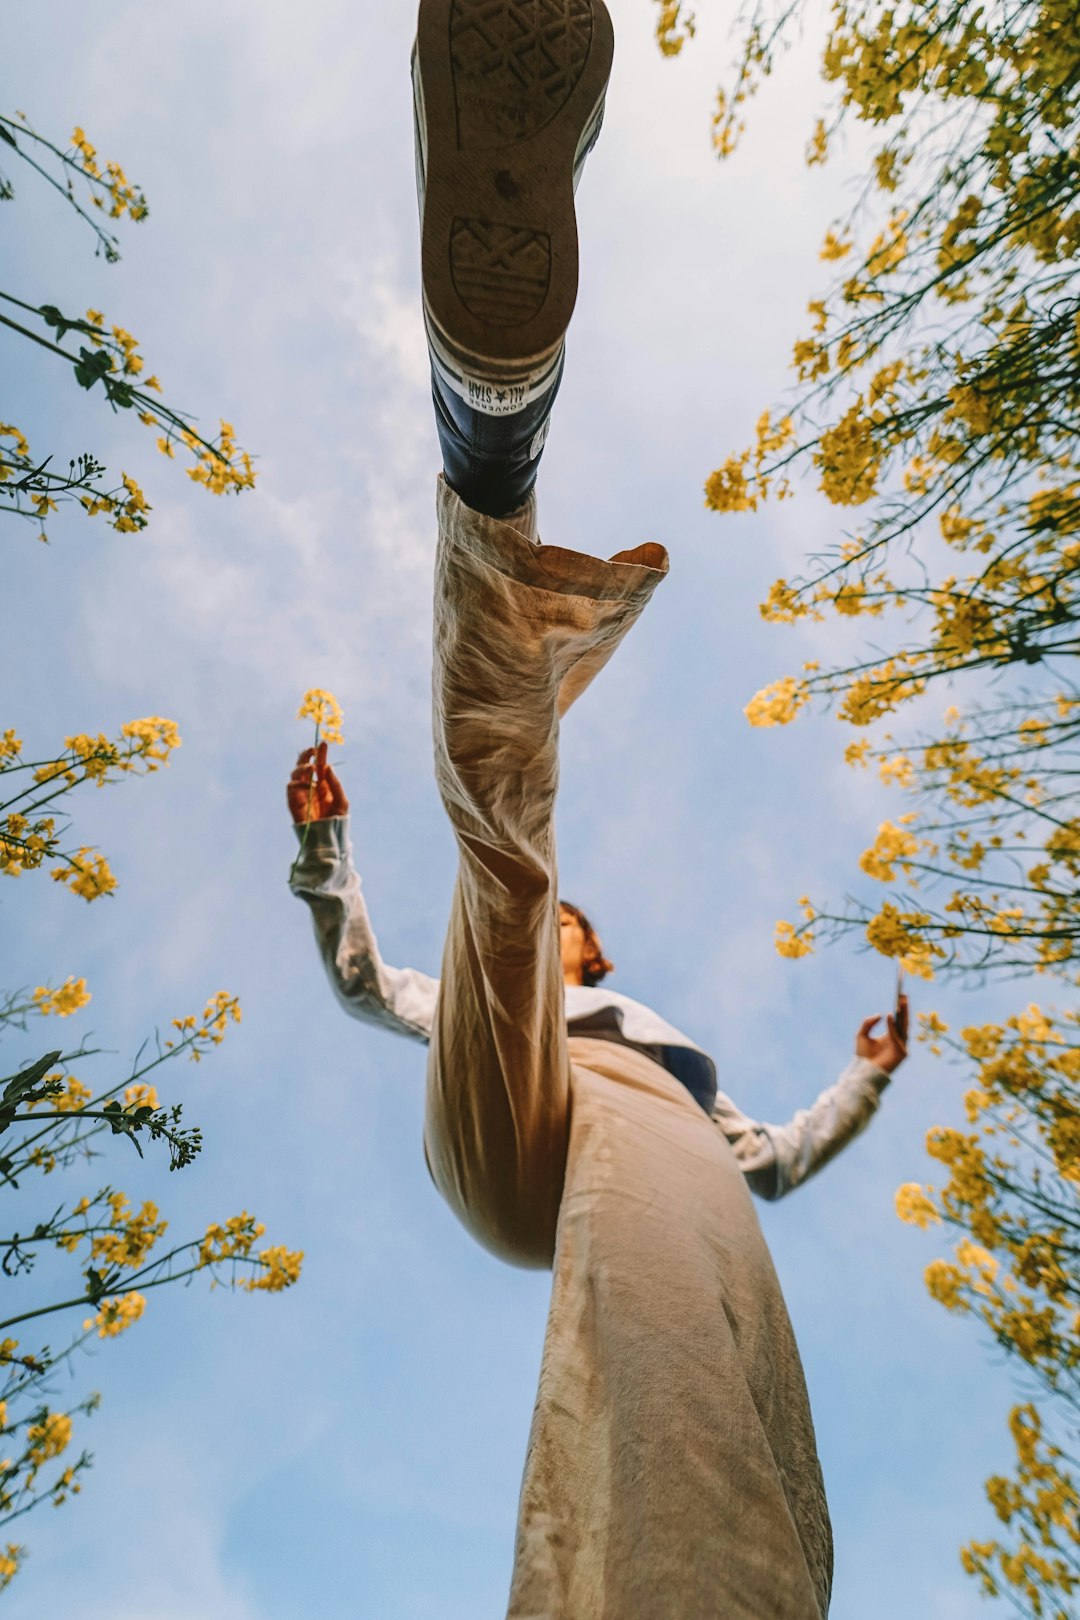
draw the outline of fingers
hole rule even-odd
[[[326,784],[330,791],[329,801],[332,815],[343,815],[347,813],[349,808],[348,801],[341,783],[332,767],[327,766],[325,779]]]
[[[288,810],[294,822],[306,822],[318,813],[315,804],[315,778],[312,768],[313,748],[307,748],[298,755],[297,763],[290,776],[286,791]]]
[[[906,1040],[898,1027],[896,1019],[891,1014],[887,1016],[887,1028],[889,1034],[901,1055],[906,1055]]]
[[[300,752],[287,786],[287,803],[294,822],[304,822],[348,814],[349,804],[341,783],[333,769],[327,762],[328,744],[323,740],[317,747],[308,747]]]
[[[858,1038],[868,1038],[876,1025],[880,1022],[881,1015],[871,1015],[863,1020],[859,1027],[858,1034]]]

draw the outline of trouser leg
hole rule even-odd
[[[606,1042],[572,1039],[572,1125],[545,1347],[520,1504],[509,1620],[825,1620],[833,1565],[831,1529],[803,1371],[782,1293],[742,1172],[728,1143],[677,1081],[635,1051]]]
[[[667,569],[664,548],[648,544],[608,561],[533,542],[535,507],[531,500],[512,526],[474,511],[439,480],[440,535],[435,578],[433,708],[436,778],[458,842],[459,864],[429,1057],[424,1146],[434,1180],[456,1213],[485,1246],[520,1265],[550,1265],[565,1169],[569,1123],[569,1065],[558,933],[557,874],[553,814],[558,781],[559,718],[612,654]]]

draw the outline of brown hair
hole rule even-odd
[[[594,928],[584,913],[572,903],[560,899],[559,908],[569,913],[581,927],[585,936],[585,958],[582,971],[584,985],[593,986],[599,983],[610,973],[614,971],[614,964],[604,956],[600,940]]]

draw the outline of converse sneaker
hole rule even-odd
[[[586,156],[599,134],[613,51],[613,28],[603,0],[421,0],[412,62],[424,315],[436,380],[474,411],[489,417],[518,413],[539,402],[558,380],[565,334],[577,294],[578,252],[574,197]]]

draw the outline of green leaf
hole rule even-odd
[[[131,408],[135,403],[130,384],[107,376],[104,378],[107,397],[117,407],[124,408]]]
[[[74,371],[77,382],[86,389],[92,388],[95,383],[104,379],[110,368],[110,357],[106,349],[92,351],[80,346],[79,360],[74,366]]]
[[[12,133],[7,129],[6,125],[0,122],[0,137],[16,150],[19,150],[16,140]]]
[[[47,1054],[6,1081],[3,1096],[5,1102],[12,1098],[19,1098],[42,1078],[48,1069],[53,1067],[62,1054],[60,1049]]]
[[[66,317],[56,306],[46,304],[39,307],[37,312],[48,326],[54,329],[58,341],[62,341],[68,331],[77,331],[92,335],[98,334],[104,330],[83,319]]]
[[[41,1085],[44,1075],[62,1055],[58,1050],[47,1054],[14,1076],[6,1080],[0,1105],[0,1133],[6,1130],[11,1124],[19,1107],[30,1101],[39,1100],[50,1093],[54,1088]]]
[[[144,1157],[141,1145],[137,1139],[136,1132],[138,1127],[134,1125],[130,1116],[118,1101],[114,1100],[106,1104],[102,1111],[109,1123],[113,1134],[125,1134],[132,1143],[140,1157]]]
[[[107,1286],[106,1278],[92,1266],[86,1271],[87,1291],[87,1298],[91,1304],[97,1305],[105,1294]]]

